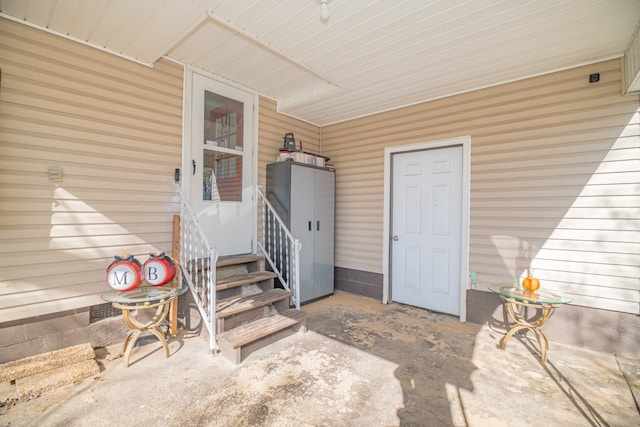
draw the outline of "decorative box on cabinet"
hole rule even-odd
[[[300,303],[308,302],[332,294],[334,290],[334,218],[335,196],[335,172],[327,169],[289,161],[267,164],[266,183],[266,196],[293,236],[301,242],[300,267]]]

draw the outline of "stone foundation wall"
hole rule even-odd
[[[383,292],[382,294],[383,274],[362,271],[345,268],[335,267],[334,284],[335,289],[380,300],[382,300]]]
[[[90,324],[90,308],[86,308],[0,324],[0,363],[11,361],[89,342],[94,347],[103,347],[119,341],[123,341],[128,331],[120,316],[104,319]]]
[[[636,358],[640,352],[640,316],[627,313],[616,312],[572,305],[558,307],[543,328],[550,341],[606,353],[615,354],[623,357]],[[505,330],[505,323],[508,318],[501,300],[498,296],[487,291],[469,290],[467,294],[467,320],[482,324],[487,323],[499,330]]]
[[[128,330],[119,315],[94,322],[90,322],[90,308],[0,324],[0,364],[6,362],[88,342],[94,347],[102,347],[123,342]],[[551,341],[635,359],[640,352],[640,316],[629,314],[569,305],[557,309],[544,328]],[[467,294],[467,320],[479,324],[488,324],[498,330],[504,330],[506,317],[500,297],[485,291],[469,290]],[[382,274],[336,268],[335,289],[382,301]],[[179,298],[179,327],[186,336],[198,336],[208,341],[209,333],[191,295],[188,291]]]

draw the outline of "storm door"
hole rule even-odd
[[[207,236],[220,255],[249,253],[254,250],[256,227],[255,192],[255,172],[253,153],[255,102],[255,95],[251,93],[197,73],[193,72],[191,84],[190,145],[190,164],[185,165],[185,175],[189,180],[189,191],[191,204]]]

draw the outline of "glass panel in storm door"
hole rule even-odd
[[[205,148],[203,154],[204,166],[203,189],[203,200],[223,201],[242,201],[242,156],[233,154],[215,151]]]
[[[242,189],[243,137],[243,103],[205,90],[203,158],[203,200],[242,202]]]

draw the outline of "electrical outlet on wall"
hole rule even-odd
[[[470,274],[470,278],[471,286],[473,289],[477,288],[478,281],[477,276],[477,272],[473,271]]]

